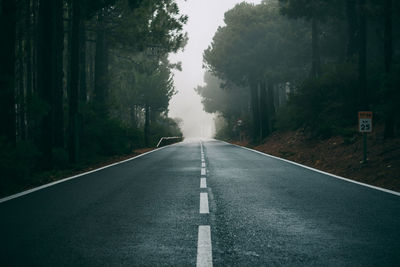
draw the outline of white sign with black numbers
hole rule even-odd
[[[360,127],[359,130],[361,132],[371,132],[372,130],[372,120],[370,119],[360,119],[359,126]]]
[[[366,111],[362,111],[360,112],[359,113],[359,132],[365,133],[372,132],[372,112]]]

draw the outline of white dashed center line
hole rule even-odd
[[[208,193],[200,193],[200,214],[208,214],[209,212],[208,195]]]
[[[207,188],[206,179],[207,178],[201,178],[200,183],[200,188]]]
[[[198,237],[197,258],[196,267],[213,267],[212,253],[211,232],[210,225],[199,225]],[[207,189],[207,181],[205,176],[206,174],[206,165],[204,155],[202,142],[200,142],[201,154],[201,170],[200,189]],[[209,214],[208,193],[200,193],[200,211],[199,209],[200,214]]]
[[[199,226],[198,237],[197,259],[196,266],[199,267],[211,267],[213,266],[212,259],[212,250],[211,235],[211,231],[210,226],[206,225],[201,225]]]

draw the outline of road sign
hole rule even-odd
[[[359,132],[365,133],[372,132],[372,118],[373,116],[371,111],[360,111],[359,113],[358,111],[359,125]]]

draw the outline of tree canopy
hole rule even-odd
[[[263,1],[258,5],[241,3],[225,13],[225,25],[218,28],[209,47],[204,52],[204,64],[206,71],[211,72],[206,77],[206,87],[197,87],[197,91],[202,97],[205,110],[209,112],[219,112],[223,114],[235,106],[235,102],[225,101],[234,92],[208,83],[209,75],[217,76],[221,85],[235,85],[241,90],[248,91],[248,98],[241,101],[248,104],[247,113],[247,125],[251,125],[250,135],[253,141],[258,141],[277,128],[304,127],[316,135],[327,136],[332,134],[353,132],[356,111],[360,109],[374,109],[377,120],[385,121],[385,136],[393,136],[395,121],[393,117],[393,108],[399,99],[399,94],[394,81],[394,70],[398,70],[399,28],[394,26],[399,19],[393,14],[399,14],[398,3],[390,0],[380,1],[370,0],[354,1],[332,0],[327,1],[279,0],[274,1]],[[226,115],[227,126],[232,132],[235,127],[230,122]]]
[[[1,169],[7,179],[0,181],[0,191],[12,191],[23,181],[32,185],[36,175],[54,169],[59,170],[88,164],[104,157],[128,153],[138,148],[154,146],[162,136],[181,135],[178,123],[167,117],[169,101],[175,92],[172,69],[179,68],[179,63],[168,62],[168,54],[177,51],[185,46],[188,37],[182,27],[187,21],[187,16],[181,13],[175,0],[83,0],[6,0],[0,2],[0,27],[8,37],[1,44],[0,58],[2,62],[0,69],[1,120],[0,143]]]

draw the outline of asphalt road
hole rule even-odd
[[[0,266],[196,266],[306,266],[400,266],[400,196],[348,182],[254,152],[216,141],[197,141],[176,144],[145,155],[141,157],[7,201],[0,202]]]

